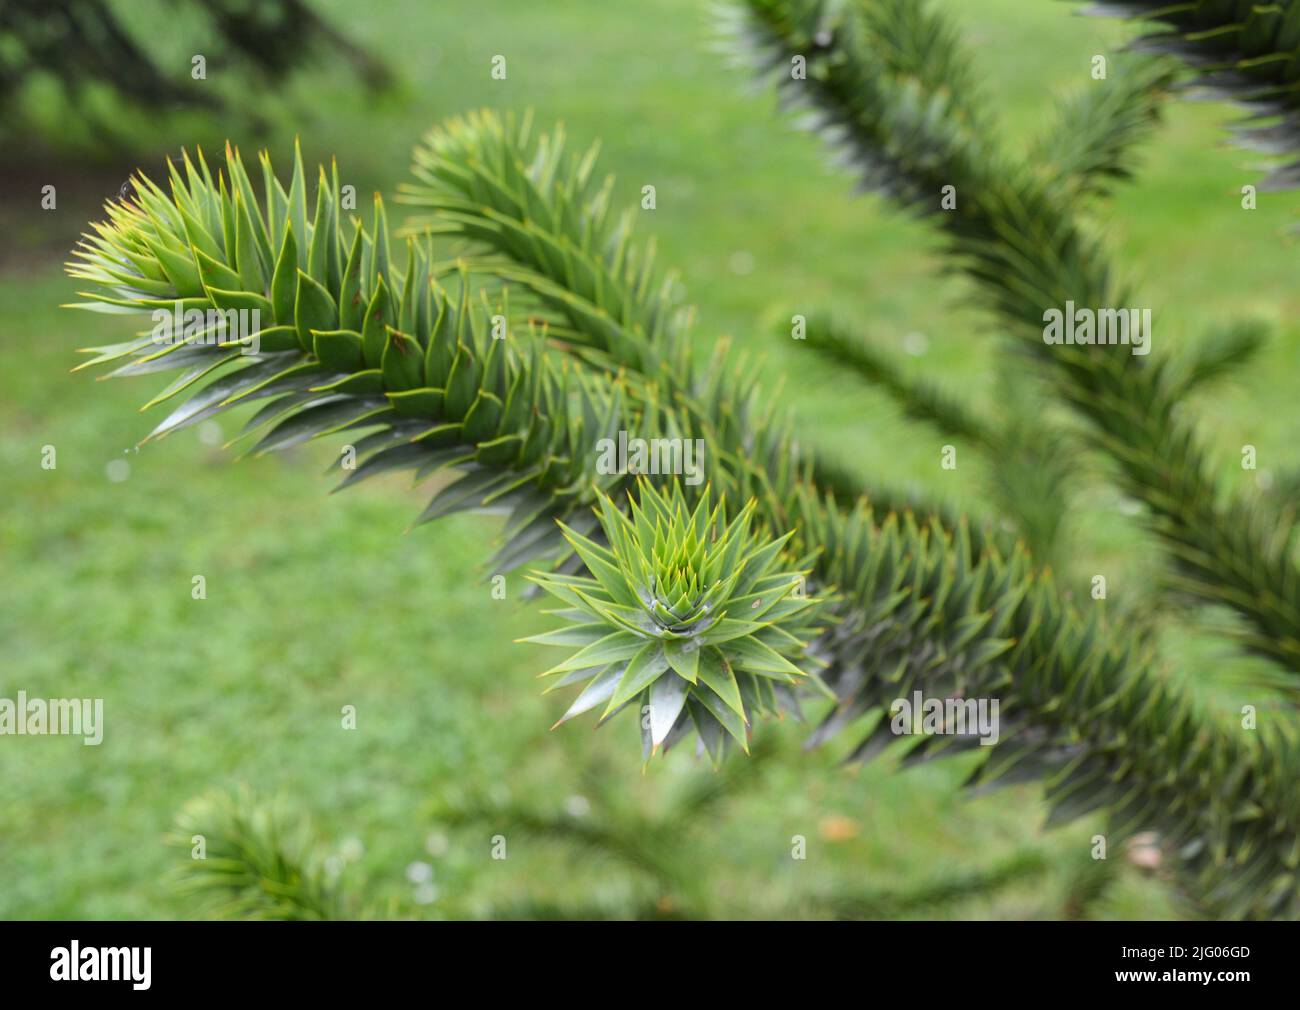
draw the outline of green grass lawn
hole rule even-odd
[[[408,897],[407,864],[431,860],[439,896],[420,915],[482,914],[517,897],[616,901],[632,887],[628,872],[579,850],[519,837],[503,863],[489,859],[489,830],[452,830],[436,856],[426,854],[438,797],[452,791],[520,796],[544,810],[571,806],[593,777],[616,781],[620,804],[651,814],[702,770],[686,753],[640,768],[635,726],[617,721],[597,734],[579,722],[548,733],[565,703],[537,691],[538,650],[511,642],[542,627],[514,575],[505,601],[492,599],[484,570],[495,522],[468,516],[405,533],[422,500],[401,481],[375,481],[333,498],[323,473],[336,445],[240,463],[222,446],[235,427],[188,429],[137,452],[130,448],[160,419],[135,412],[163,383],[69,375],[77,347],[126,339],[130,321],[57,309],[76,289],[59,268],[64,250],[134,164],[90,165],[55,212],[37,211],[40,182],[6,197],[25,224],[0,273],[0,641],[0,696],[103,697],[108,729],[99,748],[68,738],[0,738],[0,917],[182,917],[196,913],[167,877],[178,857],[162,843],[177,809],[195,794],[240,782],[287,797],[360,857],[348,873],[374,897]],[[270,149],[283,163],[298,132],[309,163],[338,155],[342,182],[389,194],[405,176],[410,146],[434,121],[472,108],[535,109],[540,125],[562,119],[574,144],[598,140],[622,202],[655,184],[659,203],[642,221],[699,306],[695,338],[705,350],[724,334],[763,357],[755,371],[782,387],[808,434],[888,486],[915,485],[977,510],[979,463],[941,472],[938,436],[905,422],[883,398],[807,357],[775,328],[793,313],[829,307],[889,346],[919,331],[929,344],[914,366],[989,406],[1002,356],[993,329],[965,306],[962,282],[937,278],[930,235],[827,167],[821,150],[713,51],[711,21],[695,1],[431,4],[409,0],[365,9],[336,0],[319,6],[401,75],[403,94],[374,101],[332,67],[301,75],[270,106]],[[801,913],[801,896],[836,887],[905,892],[1033,850],[1048,857],[1046,877],[916,914],[1058,917],[1099,825],[1090,819],[1043,834],[1043,806],[1032,788],[972,799],[956,790],[965,762],[898,773],[892,756],[859,770],[839,767],[839,752],[803,753],[798,726],[765,726],[780,751],[762,777],[689,839],[717,915]],[[1257,212],[1240,209],[1240,185],[1260,179],[1254,156],[1223,145],[1224,106],[1175,104],[1135,183],[1093,218],[1109,251],[1157,312],[1156,353],[1179,354],[1211,323],[1253,313],[1279,324],[1273,345],[1233,383],[1191,403],[1226,487],[1248,478],[1236,464],[1242,443],[1257,445],[1263,470],[1287,467],[1296,436],[1297,331],[1290,226],[1295,196],[1263,195]],[[993,0],[955,5],[1013,139],[1026,141],[1049,117],[1051,96],[1088,83],[1089,58],[1124,39],[1124,29],[1043,0]],[[1079,504],[1080,553],[1141,604],[1152,552],[1104,485]],[[1228,714],[1252,695],[1232,675],[1245,667],[1218,642],[1171,631],[1168,670]],[[1173,914],[1163,886],[1127,868],[1092,914],[1151,917]],[[186,143],[219,144],[228,123],[138,124],[146,170]],[[154,1],[132,6],[132,20],[151,27],[159,61],[203,51],[186,21]],[[493,55],[507,56],[507,80],[489,78]],[[808,838],[808,859],[790,859],[792,836]],[[207,599],[191,599],[193,576],[205,576]],[[356,706],[357,729],[340,727],[345,705]],[[124,481],[107,477],[112,460],[130,465]],[[57,469],[41,469],[45,445],[56,447]]]

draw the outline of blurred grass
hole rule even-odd
[[[115,154],[99,165],[52,167],[70,183],[55,212],[39,213],[40,170],[5,211],[24,220],[0,278],[0,560],[0,696],[104,697],[107,733],[98,749],[68,738],[1,738],[0,917],[178,917],[192,914],[163,877],[172,857],[161,841],[178,806],[211,786],[242,781],[291,796],[334,837],[363,843],[358,873],[376,895],[407,893],[403,868],[425,855],[431,798],[450,788],[510,791],[556,807],[582,788],[577,764],[617,775],[632,804],[650,811],[696,767],[681,753],[640,772],[634,727],[618,722],[595,735],[578,725],[547,733],[564,703],[537,695],[535,650],[509,642],[541,626],[512,578],[507,601],[492,600],[481,566],[495,523],[464,517],[403,535],[420,500],[397,480],[329,498],[320,475],[336,446],[238,464],[191,429],[137,453],[127,451],[153,424],[134,410],[158,384],[68,376],[76,347],[124,338],[123,320],[57,310],[75,290],[58,268],[62,253],[135,165]],[[855,187],[711,49],[711,19],[691,0],[655,0],[629,8],[583,0],[530,5],[498,1],[436,6],[412,0],[366,8],[332,0],[318,6],[404,78],[404,93],[375,103],[331,65],[298,77],[264,110],[274,125],[265,142],[282,162],[299,132],[309,163],[337,154],[343,182],[389,194],[405,175],[411,143],[437,119],[482,105],[537,112],[540,125],[563,119],[575,144],[599,139],[622,202],[655,184],[659,206],[642,221],[699,305],[696,339],[704,349],[724,333],[765,356],[758,373],[783,386],[808,432],[870,475],[978,506],[978,462],[941,472],[938,437],[905,423],[885,401],[800,353],[777,329],[792,313],[829,307],[890,346],[919,331],[930,347],[914,365],[988,407],[1001,357],[990,325],[964,307],[961,281],[937,278],[929,235]],[[960,764],[895,774],[893,757],[859,770],[836,768],[833,753],[802,754],[797,726],[765,726],[782,750],[760,787],[739,797],[695,840],[721,915],[798,905],[799,895],[842,886],[905,891],[1039,847],[1052,865],[1046,880],[938,910],[957,916],[1056,916],[1099,823],[1089,820],[1040,835],[1043,807],[1032,788],[972,799],[956,792]],[[1236,465],[1241,443],[1256,444],[1264,470],[1281,465],[1295,441],[1296,326],[1289,225],[1295,197],[1262,195],[1258,212],[1240,210],[1240,185],[1259,179],[1250,155],[1222,145],[1222,106],[1175,104],[1134,185],[1097,219],[1111,254],[1157,310],[1157,353],[1176,353],[1211,322],[1250,312],[1279,322],[1279,339],[1237,382],[1191,403],[1227,486],[1250,477]],[[1090,57],[1124,39],[1124,29],[1040,0],[955,5],[1013,139],[1020,143],[1048,119],[1050,95],[1086,84]],[[541,899],[622,893],[620,872],[531,843],[512,843],[508,861],[490,861],[488,841],[457,833],[435,862],[436,915],[536,894]],[[1079,503],[1080,555],[1141,601],[1153,552],[1104,489]],[[1259,693],[1230,679],[1244,665],[1217,643],[1182,633],[1170,634],[1169,674],[1203,686],[1206,703],[1230,712]],[[185,65],[204,45],[196,24],[149,0],[128,7],[159,61]],[[161,128],[142,119],[134,129],[148,169],[184,144],[218,145],[229,124],[184,117]],[[1164,889],[1127,871],[1093,913],[1142,918],[1172,914]],[[119,457],[131,465],[128,480],[111,483],[104,468]],[[807,861],[789,859],[792,835],[809,838]],[[507,81],[489,78],[492,55],[508,57]],[[340,729],[341,706],[356,705],[357,730]],[[41,446],[57,447],[58,469],[40,469]],[[207,600],[190,599],[193,575],[206,576]],[[241,85],[210,68],[212,86],[237,91]]]

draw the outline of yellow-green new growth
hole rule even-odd
[[[813,661],[806,654],[821,601],[804,593],[806,572],[791,564],[783,551],[791,534],[771,539],[754,529],[752,500],[729,521],[723,499],[714,504],[708,488],[690,508],[678,483],[662,491],[643,479],[626,515],[605,495],[596,510],[607,547],[564,526],[564,535],[587,568],[589,575],[533,574],[532,580],[568,606],[554,613],[571,623],[561,629],[524,640],[579,649],[542,675],[561,677],[552,689],[582,682],[584,688],[557,725],[602,705],[601,723],[637,699],[643,712],[643,746],[647,756],[696,729],[703,746],[716,761],[728,735],[748,750],[747,734],[755,715],[797,710],[790,687],[805,680]]]

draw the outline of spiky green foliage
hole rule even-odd
[[[1138,50],[1175,56],[1194,68],[1197,88],[1240,104],[1250,111],[1249,124],[1233,131],[1239,143],[1272,154],[1293,154],[1300,146],[1300,2],[1284,0],[1262,3],[1239,0],[1189,0],[1173,4],[1163,0],[1093,0],[1086,13],[1117,16],[1159,25],[1161,30],[1141,37],[1134,45]],[[1263,188],[1280,189],[1300,185],[1300,160],[1274,170],[1261,184]]]
[[[859,171],[865,184],[889,194],[908,208],[927,215],[946,237],[951,258],[976,282],[977,298],[993,312],[1015,348],[1041,364],[1056,394],[1090,424],[1096,443],[1112,457],[1122,489],[1143,503],[1174,564],[1169,583],[1198,602],[1229,607],[1245,618],[1242,645],[1300,674],[1300,573],[1289,554],[1295,519],[1266,498],[1221,495],[1192,421],[1178,409],[1182,391],[1174,364],[1163,354],[1136,357],[1124,346],[1049,345],[1043,340],[1045,312],[1073,304],[1098,308],[1141,305],[1108,261],[1098,241],[1080,225],[1059,186],[1042,182],[1036,170],[1001,153],[987,131],[973,131],[966,116],[949,112],[947,96],[956,77],[947,68],[955,58],[926,62],[923,47],[911,61],[875,56],[896,49],[898,33],[881,26],[910,21],[918,0],[833,4],[825,0],[741,0],[733,30],[743,56],[778,83],[789,101],[811,109],[813,122]],[[938,212],[944,186],[954,186],[958,198],[953,210]],[[807,58],[807,79],[793,78],[788,70],[794,57]],[[944,33],[942,18],[929,14],[934,33]]]
[[[537,135],[528,116],[521,120],[482,111],[438,125],[414,151],[415,182],[400,186],[398,200],[421,209],[406,222],[406,232],[456,241],[470,269],[510,284],[512,310],[531,320],[541,319],[554,345],[599,372],[653,388],[654,396],[695,417],[694,424],[719,428],[720,438],[713,443],[720,452],[749,438],[761,453],[771,444],[779,454],[781,439],[766,436],[772,412],[754,400],[742,363],[720,354],[705,369],[693,364],[687,342],[693,317],[675,273],[659,270],[653,242],[636,243],[633,211],[611,211],[612,180],[596,175],[594,146],[579,154],[569,153],[562,130]],[[810,447],[803,438],[801,455],[815,485],[832,493],[841,504],[851,505],[867,490],[860,477],[820,447]],[[871,482],[870,498],[879,517],[907,508],[941,516],[950,529],[956,522],[946,509],[913,493],[888,488],[879,477]],[[972,530],[974,543],[983,545],[984,529]],[[746,483],[740,497],[756,492]]]
[[[945,434],[957,436],[975,445],[990,446],[996,437],[992,424],[958,399],[924,378],[909,376],[900,362],[884,350],[827,317],[819,316],[808,319],[804,335],[805,345],[831,362],[846,369],[890,396],[907,417],[930,424]]]
[[[1300,852],[1293,825],[1300,823],[1299,755],[1292,738],[1269,734],[1263,743],[1208,718],[1149,669],[1149,660],[1117,629],[1107,628],[1095,610],[1085,619],[1070,611],[1050,581],[1033,575],[1024,557],[986,557],[973,567],[962,562],[967,553],[935,529],[904,522],[877,527],[864,512],[808,511],[802,530],[833,561],[825,572],[860,614],[869,600],[878,607],[860,630],[852,612],[831,632],[835,659],[824,675],[843,700],[814,736],[815,741],[854,724],[919,689],[925,697],[1000,698],[1002,738],[970,776],[973,787],[1037,780],[1045,782],[1051,824],[1064,823],[1088,811],[1106,809],[1112,840],[1133,833],[1144,823],[1165,839],[1187,888],[1204,910],[1218,916],[1300,916],[1296,874]],[[980,748],[973,735],[926,736],[908,750],[904,765]],[[854,758],[869,758],[898,740],[883,716],[854,748]],[[869,632],[854,644],[854,630]]]
[[[888,395],[906,416],[935,428],[943,437],[955,437],[981,453],[989,469],[988,485],[997,513],[1011,519],[1039,564],[1060,569],[1065,547],[1062,531],[1070,487],[1076,476],[1076,457],[1064,432],[1041,416],[1030,416],[1029,408],[1005,411],[1006,417],[986,418],[953,395],[925,379],[911,375],[894,356],[827,317],[808,319],[804,334],[805,346]],[[1002,402],[1015,401],[1016,390],[1008,388]]]
[[[584,683],[583,690],[559,722],[603,706],[601,723],[629,704],[649,713],[642,721],[643,749],[647,757],[695,729],[702,748],[719,761],[728,736],[748,751],[748,734],[756,716],[798,709],[791,690],[807,673],[798,666],[812,637],[818,602],[803,593],[807,571],[796,571],[782,552],[794,531],[774,539],[761,536],[752,527],[754,500],[729,519],[724,500],[714,504],[707,488],[692,508],[677,483],[667,493],[642,480],[626,515],[607,496],[601,499],[598,513],[607,548],[565,527],[565,535],[591,575],[536,574],[533,580],[570,609],[560,612],[570,623],[565,627],[524,641],[579,649],[543,676],[563,676],[557,686]]]
[[[256,311],[261,323],[257,332],[233,338],[223,318],[207,316],[181,339],[158,340],[152,332],[110,347],[93,348],[86,366],[115,363],[114,376],[184,369],[149,405],[182,400],[149,435],[155,439],[231,409],[266,400],[246,422],[241,438],[259,434],[253,453],[285,449],[327,434],[355,433],[354,454],[341,456],[342,487],[392,470],[413,470],[418,481],[445,470],[461,478],[439,489],[419,518],[421,522],[467,508],[507,512],[507,541],[494,565],[510,568],[562,546],[552,519],[593,498],[596,487],[618,482],[595,474],[594,443],[618,431],[621,407],[617,390],[597,390],[574,371],[556,369],[529,335],[506,334],[492,319],[506,310],[474,296],[463,273],[455,295],[437,281],[448,269],[433,262],[426,247],[410,243],[404,270],[392,258],[383,204],[376,199],[374,231],[340,222],[337,173],[320,172],[312,215],[301,157],[297,153],[287,193],[263,155],[264,201],[257,199],[238,152],[227,149],[226,172],[214,177],[202,156],[169,166],[170,194],[144,176],[136,176],[133,199],[107,204],[108,219],[81,243],[69,273],[96,286],[77,307],[103,311]]]
[[[1057,103],[1053,122],[1032,145],[1025,161],[1037,169],[1044,184],[1058,189],[1063,200],[1108,193],[1116,182],[1131,178],[1136,148],[1153,133],[1160,120],[1161,109],[1174,82],[1174,73],[1167,62],[1120,55],[1111,60],[1106,78],[1073,92]]]
[[[1225,377],[1255,358],[1269,339],[1270,329],[1268,324],[1260,320],[1240,320],[1211,328],[1202,338],[1196,350],[1184,360],[1178,382],[1181,390],[1191,392]]]
[[[362,908],[355,895],[328,869],[325,850],[309,821],[286,810],[282,804],[261,802],[247,788],[234,792],[214,792],[191,801],[178,815],[170,843],[185,855],[178,875],[182,892],[193,896],[203,911],[219,919],[332,920],[361,918]]]
[[[865,758],[892,742],[878,715],[915,689],[930,697],[1000,698],[1001,739],[976,766],[974,782],[1042,780],[1056,821],[1105,808],[1114,833],[1161,829],[1189,891],[1212,913],[1230,915],[1300,914],[1295,872],[1300,856],[1300,766],[1292,746],[1265,746],[1210,719],[1164,683],[1132,637],[1109,630],[1095,610],[1085,619],[1068,607],[1023,556],[975,546],[965,524],[906,514],[884,516],[866,499],[847,510],[816,488],[788,417],[778,413],[724,347],[710,364],[667,383],[641,374],[626,380],[597,369],[559,373],[539,344],[523,352],[490,343],[466,276],[455,302],[443,292],[428,254],[413,246],[403,280],[389,261],[381,214],[373,236],[357,228],[345,257],[328,177],[309,226],[300,167],[287,194],[264,165],[269,197],[258,223],[236,155],[227,160],[233,183],[213,179],[200,162],[173,171],[171,196],[141,179],[138,202],[110,210],[111,220],[87,240],[75,272],[99,289],[88,296],[95,308],[147,310],[181,297],[200,307],[269,304],[276,326],[264,328],[260,357],[244,365],[233,346],[169,348],[154,361],[128,360],[128,373],[179,364],[207,375],[213,365],[231,372],[210,382],[166,429],[232,405],[231,389],[211,386],[265,368],[241,387],[284,398],[264,448],[363,424],[379,428],[367,471],[414,465],[418,476],[451,465],[467,474],[440,494],[427,518],[455,507],[509,506],[509,557],[524,560],[557,529],[555,516],[596,543],[598,524],[585,508],[622,489],[626,477],[597,475],[595,446],[618,430],[705,438],[704,480],[729,501],[753,501],[754,529],[770,542],[791,533],[792,557],[814,556],[810,587],[817,596],[836,596],[824,611],[826,630],[810,647],[839,703],[821,723],[818,740],[843,727],[859,734],[853,753]],[[971,737],[926,737],[908,752],[908,761],[976,749]],[[99,357],[142,359],[155,353],[132,341]],[[337,356],[334,337],[363,303],[366,310]],[[305,236],[306,260],[284,253],[291,234]],[[497,418],[491,431],[471,423],[475,408]],[[577,575],[587,561],[573,552],[564,571]],[[497,454],[487,446],[500,438],[517,448]],[[339,412],[329,420],[303,414],[331,407]],[[424,445],[439,431],[454,445]],[[391,315],[372,312],[383,292]]]
[[[992,866],[978,870],[951,873],[912,889],[903,891],[880,888],[846,888],[817,895],[808,903],[826,917],[842,920],[896,919],[928,912],[966,900],[988,899],[1007,887],[1031,882],[1044,874],[1049,864],[1040,853],[1030,850],[1016,853]]]
[[[621,776],[589,753],[573,757],[583,797],[589,799],[589,808],[579,814],[513,791],[492,794],[485,790],[451,787],[437,798],[433,812],[439,823],[455,828],[506,830],[558,847],[580,858],[585,868],[597,860],[621,866],[631,874],[633,890],[621,903],[591,903],[567,897],[547,901],[527,892],[492,909],[492,918],[603,919],[709,919],[719,915],[707,851],[694,842],[702,830],[713,831],[726,814],[726,805],[740,801],[762,781],[777,752],[771,737],[757,736],[747,755],[738,755],[699,770],[672,791],[664,804],[651,810],[633,801]]]
[[[581,812],[559,809],[530,795],[451,786],[434,801],[432,813],[440,830],[506,832],[580,861],[584,872],[600,861],[626,870],[627,887],[593,900],[563,893],[555,898],[538,897],[533,888],[541,882],[520,880],[516,892],[485,907],[465,893],[441,894],[433,912],[437,918],[483,917],[498,920],[706,920],[733,913],[734,902],[718,894],[709,847],[699,844],[703,835],[715,833],[733,806],[760,784],[779,752],[771,738],[755,738],[751,753],[692,773],[653,811],[631,800],[622,778],[603,761],[579,757],[576,772],[591,808]],[[382,903],[363,903],[365,882],[347,868],[346,846],[329,844],[319,833],[311,815],[243,788],[213,791],[185,805],[168,840],[176,855],[175,878],[182,893],[194,899],[194,913],[217,919],[292,920],[421,918],[423,910],[394,896]],[[805,915],[835,918],[908,914],[976,898],[990,899],[1001,890],[1042,876],[1047,863],[1036,849],[1027,847],[988,869],[946,874],[907,889],[858,888],[851,881],[779,901],[746,895],[745,916],[785,919]],[[196,838],[207,846],[207,859],[194,859]]]
[[[630,802],[622,779],[591,760],[580,766],[583,795],[590,798],[590,809],[579,815],[520,794],[485,798],[483,790],[444,798],[437,808],[438,821],[456,828],[520,833],[579,859],[585,869],[598,860],[626,868],[635,883],[629,897],[621,902],[588,903],[565,896],[547,900],[527,893],[490,908],[493,919],[711,919],[735,913],[713,888],[712,855],[701,835],[716,835],[730,805],[743,801],[781,755],[769,737],[757,736],[750,755],[723,761],[718,768],[693,774],[652,813]],[[747,893],[742,915],[757,918],[879,918],[921,913],[976,899],[991,899],[1007,888],[1033,881],[1045,873],[1048,863],[1038,850],[1027,847],[989,868],[941,874],[905,889],[862,886],[852,880],[839,880],[833,888],[819,887],[777,902],[761,893]]]
[[[244,434],[262,434],[252,451],[272,451],[333,433],[369,432],[355,442],[358,463],[343,485],[389,470],[414,469],[418,480],[448,468],[465,476],[436,493],[422,520],[473,507],[507,511],[507,543],[493,567],[516,567],[565,544],[553,520],[562,515],[581,534],[598,526],[588,510],[601,490],[615,491],[627,477],[598,473],[599,441],[626,430],[672,439],[694,434],[708,442],[713,487],[733,501],[761,498],[766,515],[786,519],[794,487],[810,470],[794,444],[789,420],[764,401],[723,344],[708,367],[689,367],[665,389],[658,379],[625,383],[602,372],[557,367],[542,341],[515,331],[493,340],[488,306],[471,294],[480,275],[460,273],[454,299],[437,280],[447,272],[420,243],[410,244],[404,273],[392,261],[382,204],[376,203],[374,234],[353,223],[350,244],[337,215],[337,183],[322,170],[311,217],[300,157],[287,193],[263,157],[265,208],[256,199],[238,152],[227,150],[227,172],[214,176],[201,156],[169,168],[170,192],[139,176],[133,200],[108,204],[108,219],[85,237],[68,272],[89,284],[79,308],[117,313],[257,308],[264,323],[256,334],[236,341],[209,322],[180,341],[159,344],[149,332],[121,344],[95,349],[86,365],[118,364],[110,374],[127,376],[179,368],[184,373],[149,404],[186,397],[147,437],[156,438],[243,404],[271,400],[248,419]]]
[[[807,114],[805,123],[835,143],[838,156],[858,173],[864,187],[886,193],[922,214],[938,212],[941,187],[961,180],[944,174],[955,163],[983,164],[989,157],[992,125],[982,119],[969,61],[946,21],[906,0],[858,3],[850,10],[828,0],[753,0],[742,8],[722,8],[723,32],[738,41],[737,59],[753,66],[763,78],[790,83],[780,93],[787,105]]]
[[[430,216],[415,216],[407,223],[410,231],[469,240],[485,254],[470,260],[473,267],[495,275],[533,296],[547,312],[550,335],[614,364],[644,371],[680,364],[681,336],[688,321],[675,277],[658,272],[653,244],[640,246],[632,241],[633,210],[614,215],[609,204],[612,179],[595,176],[596,146],[577,156],[568,151],[561,128],[533,141],[531,115],[520,120],[479,112],[438,125],[415,150],[413,170],[418,182],[402,186],[399,200],[432,212]]]
[[[124,102],[160,115],[182,106],[221,108],[228,106],[218,93],[187,79],[179,81],[153,58],[153,39],[140,38],[107,0],[6,0],[3,11],[4,50],[0,57],[0,124],[9,140],[26,139],[14,117],[26,89],[55,83],[62,89],[71,111],[90,120],[99,139],[111,134],[113,124],[86,99],[106,87]],[[172,0],[173,6],[190,8],[207,21],[205,38],[218,47],[220,60],[245,75],[251,72],[278,83],[315,53],[351,66],[372,90],[390,85],[393,77],[385,66],[355,44],[302,0],[264,0],[254,8],[242,0]],[[210,57],[219,55],[204,46]]]

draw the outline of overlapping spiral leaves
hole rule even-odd
[[[790,687],[804,681],[814,662],[806,653],[821,602],[805,593],[807,569],[795,570],[784,550],[792,534],[770,538],[755,529],[753,500],[728,521],[726,505],[706,491],[691,508],[677,482],[664,491],[643,480],[625,515],[607,495],[601,498],[597,512],[608,548],[567,527],[564,533],[589,574],[536,573],[532,580],[567,606],[556,613],[569,623],[561,629],[524,640],[540,644],[581,648],[542,676],[560,678],[554,687],[585,685],[560,722],[599,708],[601,723],[636,701],[643,714],[643,741],[646,757],[697,729],[701,747],[717,760],[728,737],[748,751],[748,731],[756,716],[796,710]]]
[[[419,481],[444,471],[460,478],[437,489],[418,523],[466,509],[506,513],[505,543],[492,563],[495,570],[508,570],[564,548],[554,519],[581,509],[570,521],[585,525],[597,487],[615,488],[621,478],[596,473],[594,444],[628,424],[618,389],[600,388],[575,369],[555,367],[540,340],[505,333],[508,305],[490,303],[455,263],[435,263],[428,245],[409,242],[404,272],[393,262],[384,206],[376,195],[373,230],[342,223],[338,172],[320,171],[313,217],[309,213],[303,160],[297,151],[287,193],[262,155],[265,201],[258,200],[238,152],[227,148],[226,172],[213,175],[201,153],[169,167],[170,194],[144,175],[135,177],[132,197],[106,205],[109,219],[84,238],[68,268],[72,276],[95,285],[75,307],[104,312],[150,312],[197,320],[165,341],[148,331],[125,343],[88,349],[93,356],[81,367],[115,363],[114,377],[179,369],[182,373],[146,406],[181,400],[147,438],[152,440],[232,409],[263,401],[237,440],[259,435],[253,453],[283,450],[326,435],[357,432],[352,454],[339,456],[344,487],[384,472],[412,470]],[[259,320],[255,333],[231,330],[231,310]]]
[[[559,213],[573,186],[547,177],[586,171],[538,156],[554,142],[489,130],[501,142],[476,148],[472,130],[441,150],[443,176],[456,158],[497,167],[449,207],[429,205],[463,226],[443,236],[527,269],[493,273],[513,286],[488,301],[474,269],[435,261],[430,247],[412,243],[402,271],[393,262],[381,203],[371,230],[343,220],[337,173],[321,174],[312,217],[300,158],[286,192],[263,157],[264,198],[259,202],[236,151],[227,153],[226,174],[213,174],[200,156],[170,169],[170,194],[144,178],[82,244],[69,272],[90,284],[82,307],[111,312],[256,310],[264,322],[255,339],[214,339],[206,324],[163,346],[149,334],[95,352],[90,364],[114,363],[116,376],[180,372],[153,402],[181,401],[155,430],[155,437],[256,401],[244,431],[266,452],[339,431],[355,439],[357,465],[344,483],[396,469],[456,478],[439,485],[421,520],[464,509],[504,513],[504,543],[488,570],[501,572],[554,557],[556,567],[537,576],[544,588],[569,594],[554,641],[577,650],[552,676],[605,716],[640,702],[647,754],[696,730],[711,755],[743,741],[756,716],[786,709],[797,685],[818,685],[817,655],[838,703],[819,715],[816,740],[847,730],[854,757],[864,759],[899,742],[876,718],[891,700],[917,690],[934,697],[999,697],[1001,738],[971,773],[978,785],[1041,781],[1055,822],[1105,808],[1112,840],[1136,830],[1159,830],[1185,889],[1216,915],[1300,915],[1300,774],[1295,741],[1260,730],[1266,744],[1203,712],[1161,674],[1132,638],[1110,627],[1095,607],[1082,614],[1019,553],[1006,556],[928,510],[894,516],[862,498],[848,507],[822,491],[792,423],[720,347],[716,364],[667,382],[646,319],[666,318],[632,290],[655,291],[647,273],[615,269],[629,247],[582,238],[592,219]],[[622,431],[704,438],[703,477],[730,501],[756,501],[728,521],[720,504],[701,504],[691,489],[635,491],[622,517],[630,477],[597,472],[597,445]],[[465,208],[488,183],[502,204],[533,224],[526,242],[492,238]],[[504,302],[521,287],[533,293],[529,311],[567,326],[554,342],[527,329]],[[960,736],[926,737],[907,750],[907,763],[984,748]],[[600,283],[566,303],[557,293],[575,282],[568,265],[600,261]],[[805,568],[837,597],[822,607],[801,601],[790,585]],[[742,563],[720,565],[716,552],[735,549]],[[621,353],[620,340],[642,343],[647,353]],[[567,256],[534,256],[543,241]],[[804,651],[820,616],[827,629]]]

